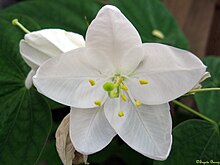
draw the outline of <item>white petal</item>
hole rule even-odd
[[[202,88],[202,87],[201,83],[206,80],[206,79],[211,77],[211,74],[209,72],[205,72],[201,79],[199,81],[193,88],[194,89],[198,89]]]
[[[32,78],[36,73],[36,71],[34,70],[30,70],[25,80],[25,85],[26,89],[28,89],[29,90],[32,86],[33,83]]]
[[[71,108],[70,115],[70,137],[73,144],[77,151],[83,154],[88,155],[96,152],[102,149],[109,144],[112,139],[116,134],[116,133],[112,128],[106,118],[104,114],[104,110],[101,108],[85,109]]]
[[[63,104],[75,107],[82,108],[86,108],[97,107],[94,103],[95,100],[101,100],[101,101],[105,100],[106,93],[103,89],[103,85],[105,78],[100,72],[100,71],[95,68],[90,66],[89,64],[85,62],[85,58],[87,57],[86,52],[87,52],[85,48],[80,48],[71,51],[60,56],[53,58],[49,60],[40,67],[37,72],[33,79],[34,84],[38,90],[40,92],[46,96],[54,100]],[[93,87],[89,82],[90,79],[93,79],[96,83]],[[92,61],[89,62],[93,63]]]
[[[131,78],[126,82],[134,98],[146,104],[151,105],[163,104],[181,96],[193,88],[199,81],[205,73],[206,68],[200,60],[196,56],[191,53],[187,51],[164,45],[160,44],[151,44],[143,44],[145,51],[145,58]],[[140,79],[145,79],[149,81],[149,84],[145,85],[140,85],[139,82]]]
[[[50,58],[50,56],[42,52],[41,51],[34,48],[28,44],[25,40],[21,40],[20,43],[20,52],[22,56],[25,61],[32,69],[36,71],[41,64]]]
[[[155,105],[156,106],[142,105],[137,108],[134,104],[129,101],[123,102],[125,101],[120,101],[116,99],[109,99],[106,103],[104,108],[105,114],[108,120],[111,125],[115,130],[120,137],[132,148],[143,155],[156,160],[165,160],[168,156],[171,148],[172,138],[171,132],[172,130],[172,122],[169,110],[169,104]],[[124,116],[119,118],[118,114],[119,108],[120,103],[120,110],[124,110]]]
[[[32,47],[42,52],[51,57],[54,57],[61,54],[62,53],[69,51],[76,48],[83,47],[84,47],[85,43],[83,37],[80,35],[75,33],[69,32],[59,29],[43,29],[45,30],[41,30],[26,34],[25,37],[26,42]]]
[[[70,50],[85,46],[85,42],[82,36],[78,34],[58,29],[43,29],[45,30],[41,30],[29,33],[25,35],[25,40],[21,40],[20,45],[20,52],[22,56],[26,62],[33,70],[37,70],[38,67],[44,62],[50,58],[59,55],[64,52],[70,51]]]
[[[92,22],[89,27],[86,36],[86,46],[92,48],[99,50],[103,56],[106,56],[106,62],[111,63],[115,66],[117,72],[128,73],[132,71],[137,67],[143,56],[142,51],[142,43],[139,35],[137,31],[134,27],[120,11],[120,10],[113,6],[106,5],[99,11],[96,17]]]

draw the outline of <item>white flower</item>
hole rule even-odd
[[[166,159],[170,152],[172,140],[172,124],[168,102],[184,94],[194,87],[204,74],[206,69],[202,62],[195,56],[192,53],[165,45],[154,43],[146,43],[142,44],[140,36],[134,27],[116,7],[107,5],[101,9],[89,27],[86,36],[86,47],[73,50],[68,52],[61,56],[49,60],[41,66],[34,77],[34,83],[38,90],[45,95],[61,103],[71,106],[70,119],[70,137],[73,144],[77,151],[86,155],[94,153],[104,148],[112,139],[117,134],[132,148],[142,154],[153,159],[162,160]]]
[[[60,55],[65,52],[81,47],[85,47],[85,42],[83,36],[80,35],[76,33],[68,32],[65,31],[60,29],[46,29],[42,30],[36,31],[26,34],[23,40],[20,41],[20,52],[22,56],[25,61],[31,68],[31,70],[26,78],[25,85],[28,90],[32,85],[32,78],[35,74],[37,69],[41,65],[47,60],[53,57]]]

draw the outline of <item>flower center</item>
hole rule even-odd
[[[108,96],[112,99],[119,98],[126,102],[127,101],[128,101],[129,96],[128,91],[129,93],[129,89],[126,85],[124,81],[126,80],[126,77],[123,76],[119,74],[115,74],[110,83],[110,81],[104,83],[103,86],[103,90],[108,93]],[[135,100],[132,98],[130,98],[132,102],[133,102],[136,107],[140,107],[141,106],[141,102],[139,100]],[[149,83],[148,81],[144,79],[140,79],[139,82],[140,85],[145,85]],[[118,115],[119,117],[123,117],[124,116],[124,112],[120,109],[118,111]],[[101,100],[95,100],[94,103],[95,104],[98,106],[102,106]],[[93,86],[96,84],[94,80],[89,80],[90,85]]]

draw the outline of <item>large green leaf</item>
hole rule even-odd
[[[87,31],[88,24],[95,16],[98,11],[101,7],[101,3],[99,1],[95,0],[73,0],[69,1],[57,0],[53,0],[45,2],[44,0],[36,0],[34,1],[26,1],[15,5],[10,7],[3,11],[4,12],[10,12],[27,15],[37,22],[38,22],[41,27],[44,28],[59,28],[85,35],[86,29]]]
[[[187,121],[182,123],[176,127],[173,131],[173,139],[174,139],[171,152],[167,160],[165,161],[159,162],[161,161],[156,161],[155,160],[154,165],[192,165],[197,164],[200,160],[205,162],[210,160],[219,161],[220,155],[220,133],[219,126],[210,123],[202,120],[189,120]]]
[[[29,70],[28,66],[26,65],[18,52],[19,48],[18,49],[19,40],[25,35],[16,27],[12,26],[11,20],[16,16],[10,13],[5,14],[1,14],[0,17],[0,76],[0,125],[0,164],[5,165],[11,164],[22,165],[28,165],[35,164],[39,157],[44,147],[51,128],[51,113],[47,103],[41,95],[33,88],[31,90],[27,90],[24,85],[25,78]],[[15,15],[26,24],[29,25],[30,29],[39,29],[39,26],[32,20],[29,17],[21,15]]]
[[[209,117],[213,119],[218,122],[220,122],[220,91],[213,91],[209,92],[199,93],[195,94],[195,99],[200,112]],[[203,83],[203,87],[220,87],[220,58],[218,57],[208,57],[204,59],[204,63],[208,66],[208,71],[210,72],[211,76],[212,77],[208,79]]]
[[[0,111],[1,115],[1,121],[0,142],[1,149],[0,152],[0,164],[8,164],[27,165],[34,164],[38,159],[44,147],[46,141],[48,137],[50,131],[51,123],[50,112],[47,104],[38,93],[33,90],[27,91],[24,87],[22,89],[12,92],[4,97],[0,98],[1,107]]]
[[[54,122],[53,121],[53,126],[49,137],[46,144],[45,148],[40,158],[37,163],[37,165],[46,165],[44,164],[51,165],[62,165],[62,163],[58,155],[58,153],[56,149],[55,142],[56,142],[55,139],[55,135],[57,128],[59,125],[58,123]]]
[[[163,43],[181,48],[186,49],[188,48],[188,43],[185,37],[178,27],[176,22],[174,18],[166,8],[161,2],[160,0],[140,0],[136,1],[132,0],[109,0],[110,3],[120,8],[123,13],[124,13],[137,29],[140,34],[142,38],[143,42],[156,42]],[[152,30],[158,30],[160,31],[164,34],[165,38],[161,39],[152,35]]]

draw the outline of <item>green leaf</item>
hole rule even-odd
[[[52,165],[62,165],[62,163],[58,155],[55,144],[55,140],[49,140],[47,143],[43,153],[42,154],[41,158],[40,159],[37,164],[38,165],[45,165],[43,164]]]
[[[167,160],[165,161],[156,161],[155,160],[154,165],[190,165],[199,164],[195,162],[202,161],[211,161],[209,160],[219,161],[220,155],[220,133],[219,126],[211,124],[211,123],[201,120],[189,120],[187,121],[182,123],[176,127],[173,131],[173,143],[171,152]]]
[[[27,90],[24,85],[25,79],[27,74],[30,69],[25,63],[18,52],[19,50],[18,46],[20,38],[23,38],[23,32],[19,29],[11,24],[11,21],[15,16],[28,25],[29,25],[30,29],[37,29],[40,27],[32,20],[26,16],[16,14],[8,13],[7,14],[1,13],[0,16],[0,68],[0,76],[0,116],[0,164],[5,165],[11,164],[22,165],[28,165],[35,164],[41,154],[42,150],[43,150],[51,128],[51,113],[47,103],[41,95],[33,88]]]
[[[62,163],[58,154],[56,148],[55,134],[58,126],[59,126],[59,124],[55,122],[53,122],[53,126],[51,131],[50,136],[47,141],[45,148],[37,164],[38,165],[42,165],[46,164],[51,165],[62,165]]]
[[[43,28],[59,28],[78,33],[84,35],[86,32],[88,26],[87,26],[96,15],[96,14],[101,7],[102,5],[99,1],[95,0],[74,0],[70,1],[56,0],[47,1],[46,3],[42,0],[37,0],[35,1],[26,1],[10,7],[4,10],[3,12],[12,12],[21,14],[26,15],[30,17],[35,21]],[[86,15],[86,20],[85,18]]]
[[[195,99],[198,107],[201,113],[209,117],[218,122],[220,122],[220,91],[210,91],[212,92],[207,92],[199,93],[195,94]],[[212,77],[208,79],[202,84],[203,86],[204,87],[220,87],[220,58],[218,57],[208,57],[204,59],[204,63],[208,66],[208,71],[210,72],[211,76]]]
[[[140,0],[136,1],[132,0],[109,0],[110,4],[112,4],[118,7],[133,24],[136,27],[142,38],[143,42],[156,42],[163,43],[181,48],[186,49],[188,49],[188,41],[179,28],[174,18],[162,3],[160,0]],[[152,30],[158,30],[160,31],[164,34],[165,38],[161,39],[152,35]]]
[[[0,164],[6,164],[27,165],[34,164],[38,159],[44,147],[45,143],[50,131],[51,125],[51,118],[49,109],[47,104],[38,93],[33,90],[29,91],[23,88],[22,89],[12,92],[4,97],[0,98],[1,107],[0,111],[1,115],[1,120],[0,143],[1,148],[0,153]]]

